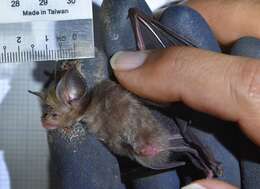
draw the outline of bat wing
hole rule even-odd
[[[149,16],[146,15],[142,12],[136,8],[130,8],[129,11],[129,17],[131,21],[137,43],[137,48],[140,50],[151,49],[162,48],[166,48],[170,46],[182,45],[183,46],[189,46],[196,47],[195,43],[191,40],[184,36],[182,36],[173,30],[168,28],[164,26],[158,21]]]
[[[170,169],[185,165],[187,162],[191,163],[205,174],[208,178],[212,178],[215,175],[221,175],[222,171],[219,163],[215,160],[211,154],[207,152],[206,147],[199,143],[199,142],[195,135],[186,131],[184,139],[182,134],[175,131],[171,136],[168,137],[169,141],[168,145],[164,146],[157,155],[153,156],[154,157],[136,155],[134,156],[137,162],[138,162],[145,167],[156,170]]]
[[[166,160],[155,160],[159,157],[148,158],[150,159],[146,158],[137,156],[135,158],[137,162],[141,164],[142,166],[155,170],[160,170],[176,168],[182,166],[184,166],[186,163],[183,161]]]

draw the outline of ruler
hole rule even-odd
[[[57,60],[74,59],[89,58],[94,57],[94,42],[93,27],[92,4],[92,0],[2,0],[0,8],[0,63],[23,62]]]

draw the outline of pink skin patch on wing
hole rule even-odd
[[[158,148],[152,145],[148,145],[146,146],[140,150],[140,154],[146,156],[155,156],[156,155],[160,152]]]

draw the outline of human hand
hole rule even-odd
[[[259,101],[260,86],[258,83],[259,68],[260,64],[257,60],[234,57],[186,47],[177,47],[155,51],[135,52],[122,52],[115,54],[111,61],[112,66],[115,74],[120,83],[128,89],[138,95],[160,102],[173,102],[182,101],[195,109],[209,113],[231,121],[238,121],[247,135],[258,144],[260,144],[259,132],[260,120],[257,116],[260,110]],[[235,189],[235,187],[216,180],[206,180],[198,182],[205,188],[184,188],[187,189],[216,189]]]
[[[186,47],[173,47],[171,48],[151,51],[137,52],[121,52],[114,55],[111,60],[111,64],[114,70],[115,75],[120,83],[129,90],[138,95],[159,102],[176,102],[181,101],[196,110],[211,114],[223,119],[231,121],[238,122],[241,128],[249,138],[260,146],[260,76],[260,60],[232,56]]]

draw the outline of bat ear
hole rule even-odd
[[[44,100],[44,93],[35,91],[28,90],[28,92],[36,96],[37,96],[42,100]]]
[[[72,67],[67,71],[65,73],[62,77],[58,83],[56,87],[56,95],[59,100],[65,104],[70,105],[72,105],[77,102],[83,97],[87,94],[87,88],[85,80],[82,74],[79,70],[77,65],[76,65]]]

